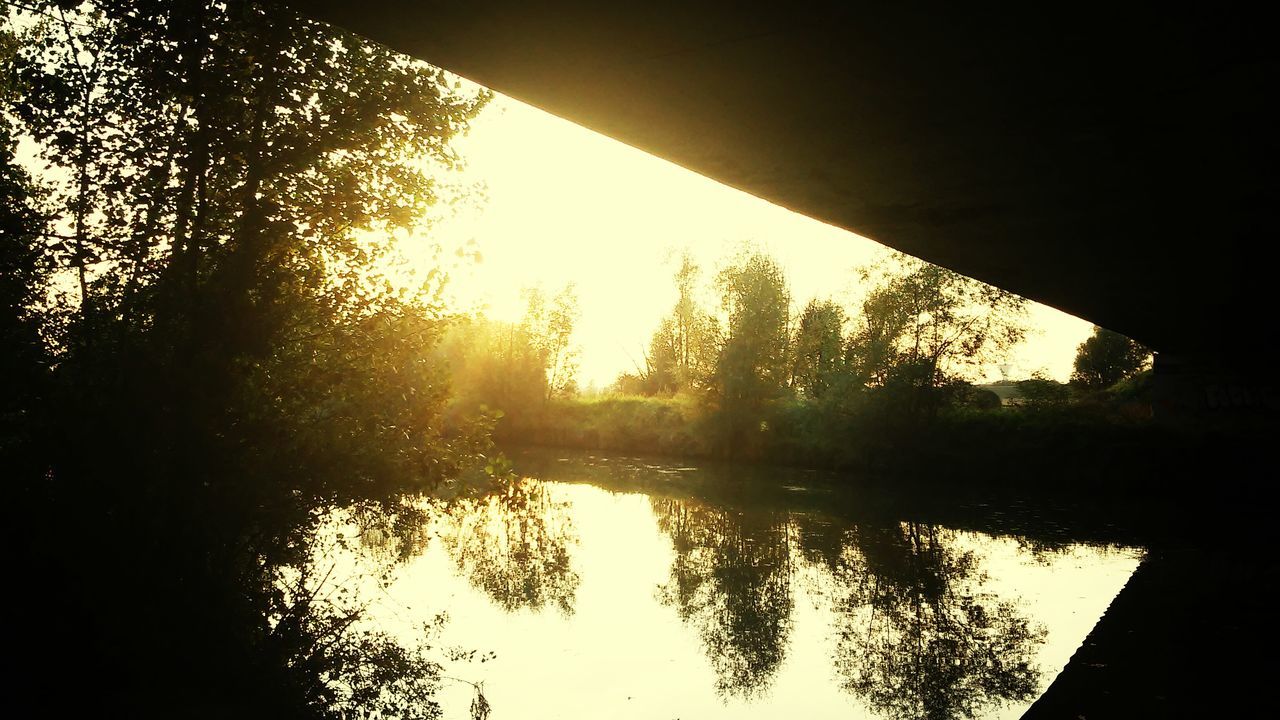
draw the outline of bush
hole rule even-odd
[[[1030,379],[1019,381],[1017,386],[1023,401],[1023,405],[1033,408],[1056,407],[1064,406],[1071,400],[1071,391],[1068,385],[1043,377],[1034,377]]]

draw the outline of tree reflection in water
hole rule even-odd
[[[389,570],[391,566],[405,563],[422,554],[428,546],[430,537],[429,524],[431,514],[428,506],[421,498],[405,497],[392,502],[359,504],[349,507],[350,519],[359,531],[358,539],[365,553]]]
[[[959,534],[930,525],[907,523],[884,526],[835,526],[812,514],[719,507],[693,500],[654,497],[650,500],[659,527],[671,540],[676,551],[668,581],[659,588],[659,598],[697,629],[717,677],[717,691],[725,695],[749,696],[767,690],[785,658],[795,602],[793,580],[804,567],[814,570],[820,595],[828,599],[836,631],[833,667],[843,687],[879,715],[896,720],[971,717],[1006,702],[1026,700],[1035,692],[1040,674],[1031,662],[1046,633],[1019,614],[1017,606],[980,590],[986,578],[973,551],[963,550]]]
[[[882,716],[895,719],[976,717],[982,711],[1006,702],[1029,699],[1035,691],[1040,675],[1031,660],[1046,634],[1019,614],[1015,605],[979,591],[985,575],[979,570],[974,552],[957,550],[957,534],[931,525],[903,523],[889,526],[852,528],[846,532],[842,551],[830,567],[837,638],[834,665],[844,687]]]
[[[821,512],[789,511],[770,503],[727,505],[705,499],[649,496],[658,529],[670,539],[675,552],[667,580],[658,587],[657,598],[697,633],[716,676],[715,689],[722,697],[753,698],[768,692],[788,656],[797,594],[806,592],[834,623],[832,670],[841,687],[878,716],[895,720],[976,717],[1005,703],[1030,699],[1041,679],[1033,660],[1046,635],[1011,603],[988,592],[975,536],[922,523],[852,524]],[[481,496],[451,500],[430,527],[436,530],[459,573],[506,611],[556,609],[567,616],[573,612],[580,579],[570,559],[577,541],[570,504],[553,498],[556,485],[527,479],[507,482]],[[402,506],[391,512],[384,506],[358,517],[364,543],[378,546],[388,560],[403,560],[421,553],[429,536],[418,506]]]
[[[568,503],[554,500],[543,483],[528,478],[511,481],[498,491],[480,498],[457,500],[448,508],[441,533],[443,542],[459,571],[503,609],[510,611],[522,609],[539,610],[553,606],[566,615],[572,614],[580,578],[572,566],[569,547],[577,543]]]
[[[717,691],[723,694],[747,696],[767,688],[785,656],[793,606],[791,579],[792,566],[786,514],[766,511],[736,512],[691,501],[652,497],[651,502],[660,529],[671,537],[676,554],[668,581],[658,589],[662,603],[675,607],[681,620],[696,626],[717,676]]]

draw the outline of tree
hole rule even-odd
[[[1146,367],[1150,361],[1151,351],[1135,341],[1121,334],[1095,326],[1092,335],[1078,346],[1071,383],[1089,389],[1105,389],[1135,375]]]
[[[843,309],[830,300],[823,301],[811,300],[801,315],[794,341],[794,364],[792,374],[792,384],[810,398],[820,398],[830,389],[844,366],[843,329],[845,314]]]
[[[40,329],[52,392],[42,407],[47,451],[22,486],[37,494],[23,504],[77,517],[65,542],[114,543],[103,552],[144,557],[119,578],[87,567],[84,582],[122,600],[100,613],[139,633],[137,661],[182,655],[197,663],[178,670],[155,664],[129,672],[175,695],[143,696],[157,706],[192,705],[181,693],[214,676],[225,680],[220,696],[287,698],[316,714],[376,713],[396,701],[380,689],[358,709],[329,685],[371,670],[381,639],[344,634],[351,620],[318,616],[281,586],[284,573],[307,562],[318,515],[334,502],[393,502],[396,493],[430,489],[471,462],[488,441],[482,426],[443,419],[448,382],[432,351],[444,327],[438,275],[419,288],[396,286],[380,270],[393,252],[388,237],[418,227],[441,192],[439,176],[458,162],[450,143],[488,99],[486,94],[461,92],[455,78],[348,33],[298,17],[277,3],[128,0],[77,3],[30,0],[26,34],[13,58],[18,95],[4,99],[47,165],[52,216],[43,224],[24,221],[23,242],[36,256],[2,252],[23,270],[13,305],[50,298]],[[57,268],[44,278],[32,268]]]
[[[747,428],[759,425],[764,406],[784,394],[789,377],[789,314],[790,296],[782,270],[773,259],[755,251],[722,270],[717,279],[722,299],[722,308],[728,317],[727,334],[717,362],[714,385],[721,415],[724,420],[730,452],[742,439]]]
[[[701,271],[686,251],[681,256],[681,263],[673,277],[678,295],[677,301],[671,312],[662,322],[651,338],[645,358],[642,385],[648,394],[665,393],[703,389],[713,373],[720,342],[720,325],[714,316],[704,311],[697,300],[697,281]]]
[[[941,267],[913,259],[900,259],[901,270],[895,272],[872,269],[863,270],[864,279],[870,279],[878,272],[884,276],[868,295],[849,349],[851,362],[860,378],[869,385],[884,385],[895,376],[911,376],[911,383],[933,389],[1007,351],[1025,336],[1024,321],[1027,303],[1025,299]]]
[[[0,358],[0,444],[0,455],[7,456],[10,446],[27,441],[32,415],[40,406],[41,389],[47,376],[48,364],[41,329],[45,319],[39,308],[40,292],[47,282],[48,268],[43,259],[44,234],[47,229],[45,217],[37,210],[38,192],[30,176],[19,167],[15,159],[16,134],[7,114],[0,110],[0,269],[0,346],[5,349]],[[16,37],[0,28],[0,107],[7,107],[15,97],[14,66],[18,45]]]
[[[474,413],[481,405],[499,411],[518,421],[541,408],[549,393],[545,355],[536,345],[523,323],[501,322],[478,316],[456,319],[442,338],[439,351],[443,362],[449,368],[451,387],[451,400],[457,414]]]
[[[369,426],[387,443],[410,442],[380,458],[358,454],[344,459],[370,462],[352,475],[382,474],[390,458],[434,455],[443,449],[414,435],[431,427],[429,393],[438,371],[412,360],[444,327],[438,306],[439,277],[418,288],[396,287],[378,270],[393,248],[357,231],[391,233],[416,227],[438,196],[437,171],[457,163],[449,142],[477,112],[488,96],[467,96],[441,71],[270,4],[101,0],[72,15],[59,2],[36,3],[43,20],[19,51],[18,77],[26,89],[14,107],[53,170],[55,206],[66,209],[51,225],[62,233],[46,246],[46,262],[69,269],[79,297],[61,299],[80,319],[61,348],[64,367],[91,367],[118,353],[134,353],[163,369],[147,376],[148,383],[173,382],[166,405],[204,432],[222,424],[240,431],[266,421],[300,429],[295,441],[305,444],[317,403],[332,423],[372,413],[384,422]],[[433,469],[421,481],[439,480]]]
[[[546,377],[546,400],[556,395],[570,394],[576,383],[578,349],[571,343],[575,326],[581,314],[574,285],[570,283],[559,292],[549,304],[540,288],[527,288],[523,292],[526,302],[526,312],[521,324],[521,330],[527,337],[540,358]]]
[[[714,371],[720,340],[719,324],[715,317],[707,313],[698,313],[686,322],[682,331],[680,321],[673,315],[664,319],[651,338],[646,357],[645,375],[650,394],[700,390],[705,388]]]
[[[524,316],[517,322],[499,322],[482,316],[455,318],[444,335],[437,356],[450,371],[453,397],[451,405],[454,416],[474,413],[484,407],[500,411],[507,417],[504,427],[521,426],[545,411],[547,402],[554,396],[572,394],[576,389],[577,350],[571,340],[579,313],[574,286],[568,285],[549,302],[541,288],[528,288],[523,291],[526,304]]]
[[[1035,372],[1029,379],[1018,381],[1016,385],[1023,404],[1028,407],[1039,409],[1064,406],[1069,402],[1071,395],[1070,389],[1067,385],[1047,377],[1039,372]]]

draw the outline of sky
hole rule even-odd
[[[879,243],[767,202],[498,93],[455,145],[465,165],[441,179],[465,191],[442,193],[462,200],[434,209],[431,226],[399,240],[402,252],[420,276],[442,264],[438,247],[444,247],[449,279],[447,296],[454,311],[483,311],[494,319],[516,321],[523,313],[522,289],[539,286],[551,296],[572,282],[582,311],[574,337],[579,350],[579,385],[586,388],[606,389],[620,373],[641,367],[649,338],[677,300],[672,278],[682,253],[688,251],[702,268],[708,310],[719,305],[708,289],[717,271],[746,247],[767,252],[785,269],[796,313],[812,298],[836,300],[854,315],[862,292],[856,269],[891,256],[892,251]],[[1091,332],[1092,324],[1035,302],[1027,320],[1032,332],[1007,360],[1003,375],[1020,380],[1037,371],[1062,381],[1068,380],[1076,348]],[[19,147],[19,160],[36,172],[43,172],[28,138]],[[977,381],[1000,380],[1002,371],[992,364]],[[479,87],[462,80],[464,89]]]
[[[522,311],[521,288],[538,285],[550,294],[573,282],[582,310],[575,338],[581,349],[579,379],[582,387],[607,387],[621,372],[635,369],[651,334],[676,301],[672,275],[686,249],[702,267],[706,282],[745,244],[773,255],[786,272],[795,306],[800,309],[812,298],[831,298],[855,310],[860,292],[856,268],[890,256],[884,245],[764,201],[502,95],[497,95],[455,145],[467,165],[457,180],[484,191],[451,209],[426,234],[433,242],[476,250],[478,257],[451,270],[449,292],[457,309],[482,309],[494,319],[518,320]],[[1014,352],[1005,371],[1014,380],[1036,371],[1066,381],[1077,347],[1091,332],[1092,324],[1038,303],[1032,305],[1028,320],[1033,332]],[[406,241],[405,254],[424,266],[432,262],[422,237]],[[1002,372],[993,364],[979,380],[999,380]]]

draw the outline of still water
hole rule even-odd
[[[860,513],[858,498],[813,474],[682,465],[659,461],[540,451],[516,457],[516,469],[525,479],[504,491],[432,506],[426,525],[408,532],[367,525],[335,512],[314,574],[345,577],[343,591],[357,595],[370,622],[408,644],[428,642],[439,657],[444,677],[437,695],[447,717],[466,717],[478,683],[492,708],[491,718],[947,718],[1017,718],[1051,682],[1142,559],[1139,548],[1079,545],[1049,533],[996,534]]]

